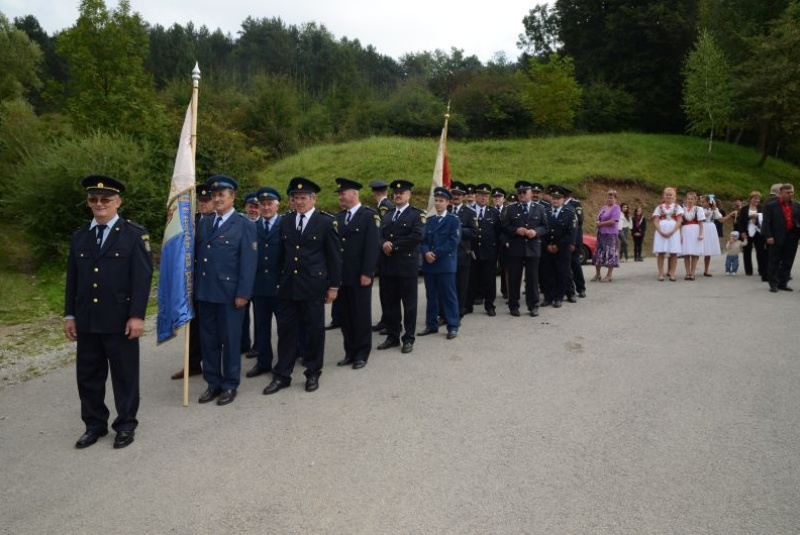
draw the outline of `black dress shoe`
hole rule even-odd
[[[778,288],[774,286],[770,286],[769,291],[772,293],[776,293],[778,292]]]
[[[788,291],[790,292],[794,290],[790,287],[786,285],[785,285],[777,287],[779,290]]]
[[[354,360],[350,357],[345,357],[345,358],[337,362],[337,366],[345,366],[350,365],[354,363]]]
[[[384,328],[383,328],[377,333],[382,336],[387,336],[388,334],[388,329]]]
[[[174,373],[171,377],[172,380],[181,380],[184,376],[184,370],[182,369]],[[192,368],[190,367],[188,375],[190,376],[194,376],[202,374],[202,370],[199,368]]]
[[[376,349],[379,350],[384,350],[390,348],[397,347],[401,346],[399,340],[388,338],[384,341],[384,342],[378,345]]]
[[[511,308],[510,313],[513,316],[518,317],[520,316],[520,312],[519,309],[512,309]]]
[[[474,302],[475,305],[481,305],[484,303],[484,299],[480,298],[476,298]]]
[[[496,312],[494,308],[487,310],[487,315],[491,317],[492,317],[496,316]]]
[[[553,302],[548,300],[546,300],[540,303],[541,308],[542,307],[546,307],[554,305],[553,304]]]
[[[404,342],[402,346],[401,353],[411,353],[413,350],[413,343],[411,342]]]
[[[277,377],[273,377],[272,381],[267,385],[263,391],[263,395],[270,395],[275,393],[282,389],[290,387],[290,383],[282,379]]]
[[[535,317],[539,316],[539,314],[538,307],[535,307],[529,310],[529,314],[531,317]]]
[[[439,317],[437,321],[439,326],[445,326],[447,323],[446,319],[443,317]],[[462,316],[463,318],[463,315]]]
[[[258,351],[255,349],[250,349],[252,350],[247,350],[242,353],[244,353],[246,358],[250,359],[255,358],[258,356]]]
[[[234,401],[237,393],[237,389],[229,389],[231,390],[226,390],[222,392],[218,400],[217,401],[217,405],[226,405]]]
[[[340,328],[340,324],[336,322],[332,322],[325,326],[325,330],[333,330],[339,328]]]
[[[367,362],[368,361],[362,360],[357,360],[353,362],[353,364],[352,368],[355,369],[360,369],[366,366]]]
[[[386,328],[385,327],[383,324],[379,323],[371,327],[373,332],[378,332]]]
[[[586,293],[585,291],[582,291],[578,292],[578,297],[580,298],[584,298],[586,297]]]
[[[425,336],[438,333],[438,330],[430,329],[424,329],[426,330],[417,333],[417,336]]]
[[[120,449],[126,447],[131,444],[134,440],[134,431],[121,431],[116,434],[113,444],[113,449]]]
[[[319,387],[319,382],[317,377],[312,376],[307,378],[306,382],[305,387],[306,392],[312,392],[316,391]]]
[[[218,397],[221,393],[221,389],[214,389],[210,387],[200,396],[198,402],[202,404],[207,403]]]
[[[447,333],[446,338],[449,340],[456,338],[458,335],[459,334],[455,331],[451,331]]]
[[[265,370],[261,368],[257,363],[254,367],[249,370],[245,374],[247,378],[251,378],[259,376],[266,373],[269,373],[269,370]]]
[[[568,295],[567,297],[567,301],[570,303],[577,303],[577,300],[575,296],[573,295]]]
[[[554,301],[552,305],[554,309],[555,308],[559,308],[562,307],[562,301]]]
[[[99,437],[105,436],[108,434],[108,430],[100,431],[95,431],[87,430],[77,441],[74,446],[78,449],[82,449],[90,446],[96,443]]]

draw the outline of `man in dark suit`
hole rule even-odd
[[[389,184],[381,180],[372,180],[369,184],[372,191],[377,210],[381,219],[383,218],[388,211],[394,208],[393,203],[388,199],[387,194]],[[383,313],[381,312],[381,318],[377,324],[372,327],[372,331],[379,332],[386,335]],[[379,295],[382,312],[384,308],[384,301],[383,286],[379,284]]]
[[[507,298],[508,293],[507,286],[506,251],[506,239],[504,233],[500,232],[498,236],[498,252],[497,259],[500,276],[500,284],[501,294],[504,299]],[[492,189],[493,205],[497,211],[501,220],[506,207],[505,203],[506,199],[506,193],[504,189],[497,187]]]
[[[405,180],[395,180],[391,185],[394,195],[395,208],[389,211],[383,216],[381,224],[381,253],[379,257],[380,286],[382,298],[383,315],[387,334],[385,341],[377,346],[378,351],[400,346],[401,320],[405,331],[402,337],[402,353],[409,353],[413,351],[415,336],[418,293],[417,285],[419,265],[419,246],[424,236],[425,212],[410,205],[412,183]]]
[[[267,396],[290,386],[295,362],[298,356],[298,341],[301,337],[307,339],[307,352],[304,356],[306,381],[305,390],[310,393],[317,390],[323,365],[325,336],[325,304],[336,300],[341,286],[342,266],[341,245],[334,217],[315,208],[319,186],[307,178],[295,177],[290,181],[287,192],[294,200],[294,217],[284,217],[279,228],[282,242],[280,266],[281,272],[279,283],[276,316],[278,331],[278,363],[273,368],[273,379],[262,392]]]
[[[342,211],[336,215],[342,250],[342,284],[336,302],[340,304],[341,326],[345,355],[343,359],[336,364],[340,366],[352,365],[353,369],[359,369],[365,366],[370,355],[372,342],[371,311],[373,278],[380,249],[380,217],[377,211],[361,204],[359,194],[362,184],[345,178],[336,178],[337,191]]]
[[[500,233],[500,215],[496,209],[488,205],[489,197],[492,190],[490,185],[484,183],[476,186],[476,208],[478,225],[477,232],[472,243],[472,250],[475,254],[475,258],[472,263],[470,282],[470,294],[468,298],[468,310],[472,309],[476,295],[482,296],[484,308],[489,316],[495,316],[496,282],[496,273],[498,249],[498,240]]]
[[[200,341],[200,333],[197,302],[195,293],[191,294],[193,298],[194,318],[190,321],[189,332],[189,368],[188,375],[193,376],[202,374],[202,355]],[[202,218],[214,213],[213,204],[210,191],[203,182],[203,184],[197,184],[195,188],[197,209],[195,216],[195,229],[199,228],[199,223]],[[182,369],[172,374],[171,379],[176,381],[184,378],[184,370]]]
[[[438,317],[441,311],[445,317],[447,328],[447,339],[456,338],[460,323],[460,318],[456,290],[457,255],[460,242],[461,224],[457,216],[447,212],[448,202],[452,196],[446,188],[438,187],[434,189],[434,207],[436,214],[428,219],[425,226],[425,236],[420,248],[423,258],[422,271],[424,276],[427,300],[426,315],[426,329],[416,334],[423,336],[438,333]]]
[[[567,288],[567,293],[571,295],[577,294],[579,298],[586,298],[586,290],[585,279],[581,262],[581,253],[583,246],[583,227],[584,219],[583,208],[581,202],[572,196],[573,192],[566,187],[562,187],[567,199],[564,206],[571,209],[576,215],[577,219],[577,224],[575,232],[575,239],[571,249],[571,267],[570,276]]]
[[[248,358],[254,358],[258,355],[257,348],[258,342],[255,335],[255,328],[253,327],[253,336],[251,339],[251,302],[248,302],[245,308],[243,320],[241,347],[241,353]],[[258,198],[256,192],[250,192],[245,197],[244,206],[246,215],[249,220],[255,223],[260,219],[260,211]]]
[[[551,207],[548,213],[548,227],[546,235],[542,237],[543,246],[541,274],[543,278],[542,283],[544,294],[543,306],[551,305],[555,308],[561,307],[564,296],[567,292],[568,275],[570,271],[571,252],[570,247],[574,242],[574,237],[577,221],[577,215],[569,208],[564,206],[564,191],[562,187],[553,185],[547,189],[551,199]],[[574,295],[569,294],[567,299],[571,302],[576,303]]]
[[[461,240],[458,251],[458,268],[456,278],[456,284],[460,316],[463,317],[468,311],[467,302],[471,265],[475,255],[472,249],[472,241],[478,231],[477,217],[474,210],[464,204],[467,186],[461,182],[455,181],[451,184],[450,192],[452,197],[450,201],[450,212],[458,217],[461,223]]]
[[[762,233],[768,247],[768,275],[770,291],[775,293],[779,290],[792,291],[788,284],[800,237],[800,204],[793,200],[794,188],[791,184],[783,184],[780,188],[777,200],[766,204],[763,209],[763,218]]]
[[[257,263],[257,244],[255,224],[244,215],[237,212],[233,205],[238,184],[234,179],[226,175],[215,175],[208,179],[206,186],[211,190],[215,211],[215,218],[207,217],[201,221],[196,238],[196,249],[195,289],[199,311],[204,378],[209,386],[199,399],[199,403],[207,403],[217,398],[217,405],[226,405],[235,399],[241,375],[241,363],[240,354],[243,320],[252,292]]]
[[[518,203],[508,206],[501,221],[501,228],[508,241],[507,245],[508,261],[507,265],[508,275],[509,308],[512,316],[519,316],[520,298],[523,269],[525,278],[526,303],[530,316],[539,316],[539,288],[538,275],[541,252],[541,236],[547,232],[546,214],[542,205],[531,203],[531,184],[526,181],[518,181],[515,185],[517,191]]]
[[[252,298],[255,328],[257,363],[245,374],[249,379],[272,371],[273,351],[271,339],[272,329],[272,319],[276,308],[279,268],[278,262],[280,258],[281,240],[279,229],[281,218],[279,214],[281,197],[278,191],[270,187],[261,187],[256,194],[259,202],[260,218],[255,222],[258,245],[258,258]]]
[[[114,448],[125,448],[134,440],[139,402],[139,337],[144,333],[144,319],[150,292],[153,267],[147,231],[137,224],[123,219],[117,215],[125,185],[110,177],[94,174],[83,179],[82,184],[87,193],[87,203],[94,216],[92,221],[76,230],[72,236],[66,277],[64,327],[66,338],[77,342],[76,376],[85,431],[75,444],[78,449],[88,447],[107,434],[109,411],[104,402],[106,380],[110,369],[117,416],[111,426],[116,432]]]

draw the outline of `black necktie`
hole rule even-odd
[[[395,222],[397,221],[401,212],[398,210],[396,210],[393,217],[392,221]]]
[[[480,208],[479,219],[480,220],[482,221],[484,216],[484,208]]]
[[[525,216],[529,215],[528,214],[528,205],[527,203],[523,203],[522,206],[523,211]]]
[[[299,218],[300,216],[299,222],[297,228],[298,233],[302,234],[303,228],[303,223],[305,216],[305,214],[300,214]]]
[[[216,232],[219,227],[220,226],[222,221],[222,217],[218,215],[213,226],[212,231],[212,232]]]
[[[95,228],[96,228],[96,243],[98,251],[101,248],[104,234],[107,225],[102,224],[98,224]]]
[[[345,221],[345,225],[349,225],[350,222],[352,217],[352,212],[348,211],[346,217]]]
[[[270,229],[271,225],[269,220],[265,220],[264,223],[264,227],[266,232],[268,233]]]

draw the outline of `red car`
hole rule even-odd
[[[595,251],[596,245],[596,235],[583,234],[583,244],[581,252],[581,263],[586,264],[591,263],[592,258]]]

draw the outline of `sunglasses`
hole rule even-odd
[[[115,198],[116,197],[88,197],[87,200],[88,204],[95,204],[99,203],[105,205],[106,205],[112,202]]]

